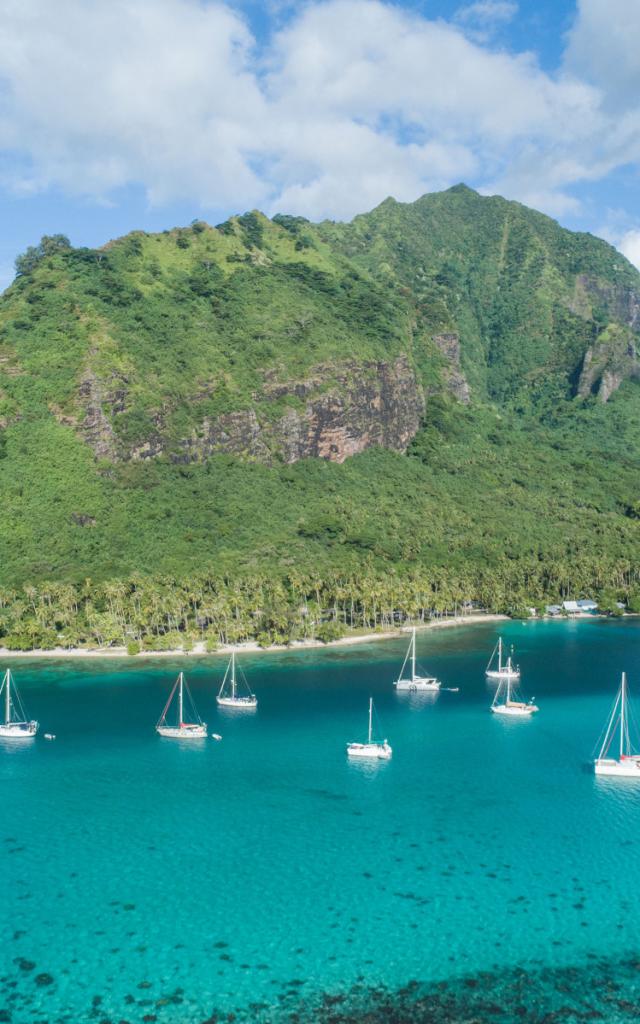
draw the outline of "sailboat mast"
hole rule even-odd
[[[232,692],[232,698],[235,699],[236,697],[236,683],[235,660],[235,652],[232,652],[232,676],[231,680]]]
[[[501,671],[502,669],[502,638],[499,636],[498,651],[499,658],[498,663],[498,670]]]
[[[10,722],[11,701],[10,694],[10,671],[8,668],[5,673],[4,681],[5,689],[5,723],[7,726]]]
[[[179,725],[182,726],[183,722],[183,674],[181,671],[179,678],[179,715],[178,717],[179,721]]]
[[[370,697],[369,708],[369,718],[368,739],[368,743],[371,744],[372,740],[372,711],[373,701]]]
[[[626,730],[626,673],[622,672],[621,693],[621,702],[620,725],[620,760],[622,760],[624,753],[624,742]]]
[[[416,675],[416,628],[414,627],[412,631],[412,682],[415,681]]]

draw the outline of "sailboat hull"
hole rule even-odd
[[[27,722],[12,722],[5,724],[0,724],[0,739],[16,740],[20,741],[34,739],[37,733],[39,727],[39,723],[35,721]]]
[[[441,682],[435,678],[431,677],[417,677],[414,679],[401,679],[393,682],[397,692],[422,692],[427,691],[431,692],[440,690]]]
[[[243,710],[252,710],[257,708],[257,698],[253,696],[249,697],[229,697],[217,695],[216,700],[217,704],[222,707],[233,708]]]
[[[594,763],[594,771],[596,775],[633,778],[640,779],[640,759],[630,758],[626,758],[620,761],[619,760],[603,758],[605,759],[597,759]]]
[[[183,740],[203,739],[207,737],[207,727],[205,722],[201,724],[186,724],[182,726],[157,726],[156,731],[159,735],[168,738]]]
[[[370,759],[389,760],[392,756],[392,749],[386,741],[383,743],[351,743],[347,745],[347,754],[349,758],[363,758]]]
[[[486,670],[485,674],[488,679],[503,680],[512,680],[516,681],[520,679],[520,669],[511,669],[501,668],[503,669],[490,670]]]
[[[534,705],[517,705],[500,704],[492,706],[490,710],[495,714],[510,717],[529,717],[540,709]]]

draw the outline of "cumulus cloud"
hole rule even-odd
[[[277,3],[290,12],[260,44],[252,35],[244,16],[250,1],[149,0],[0,0],[3,28],[0,40],[0,182],[17,192],[36,193],[52,188],[107,201],[128,184],[143,187],[151,204],[187,199],[205,208],[235,210],[256,206],[318,217],[349,217],[392,194],[406,200],[464,179],[486,191],[499,191],[559,215],[576,210],[574,184],[598,179],[623,162],[640,161],[640,115],[637,102],[620,98],[639,72],[631,44],[617,35],[614,15],[604,18],[602,0],[583,0],[569,37],[565,63],[555,76],[542,71],[533,55],[494,51],[471,36],[467,27],[504,23],[517,12],[510,0],[478,0],[459,9],[454,22],[434,21],[382,0],[314,0],[301,6]],[[600,63],[588,68],[586,57],[597,35]],[[638,44],[640,25],[626,17]],[[607,0],[610,6],[629,7],[625,0]]]
[[[569,36],[565,60],[566,67],[574,74],[598,87],[601,91],[604,106],[610,110],[619,110],[637,109],[640,92],[640,4],[633,0],[579,0],[577,17]]]
[[[640,229],[633,229],[626,232],[618,243],[618,247],[630,262],[640,269]]]
[[[455,14],[454,21],[465,27],[468,35],[477,41],[484,42],[489,40],[495,31],[509,22],[515,17],[518,11],[518,4],[512,0],[477,0],[458,9]]]

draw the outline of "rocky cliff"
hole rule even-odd
[[[153,427],[142,444],[130,446],[118,441],[117,428],[118,416],[126,411],[126,386],[120,377],[103,382],[85,374],[78,391],[83,411],[77,423],[85,441],[99,458],[140,461],[166,455],[175,463],[203,462],[213,454],[224,452],[267,463],[277,460],[292,463],[304,458],[316,457],[339,462],[370,447],[379,446],[402,452],[419,429],[425,406],[423,391],[406,355],[392,361],[364,362],[346,361],[340,366],[319,365],[301,381],[283,380],[273,371],[265,374],[262,390],[253,394],[251,407],[211,417],[204,416],[186,437],[171,441],[165,414],[157,413],[153,419]],[[285,404],[282,414],[273,415],[273,408],[281,408]]]

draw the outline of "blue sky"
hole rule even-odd
[[[462,180],[485,193],[499,193],[541,209],[570,227],[603,235],[640,266],[640,2],[633,0],[312,0],[303,3],[279,0],[31,0],[0,0],[0,220],[0,286],[11,281],[14,256],[45,233],[64,232],[75,245],[99,245],[132,229],[159,230],[202,217],[214,223],[250,208],[342,219],[372,207],[390,194],[405,202]]]

